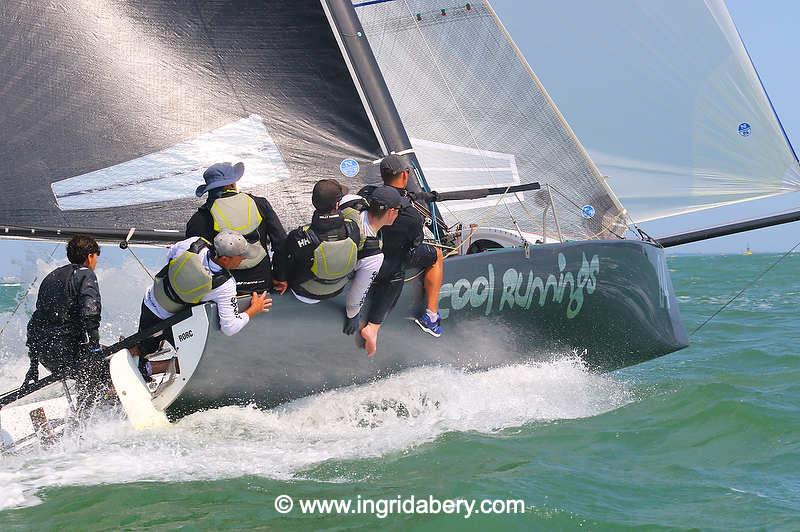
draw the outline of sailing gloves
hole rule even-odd
[[[26,374],[24,380],[22,384],[22,389],[29,385],[33,384],[39,380],[38,363],[38,359],[31,358],[30,368]]]
[[[425,204],[438,201],[438,192],[434,191],[418,191],[410,194],[415,201]]]
[[[345,317],[343,328],[342,332],[347,335],[352,335],[358,330],[360,322],[358,313],[355,317],[349,318]]]

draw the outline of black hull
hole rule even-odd
[[[527,254],[523,248],[509,248],[448,259],[445,264],[445,282],[440,297],[444,334],[438,340],[422,332],[409,318],[422,312],[422,288],[419,278],[407,282],[396,309],[381,329],[377,354],[369,359],[355,344],[354,337],[342,335],[343,297],[313,305],[302,304],[290,294],[275,296],[272,312],[260,316],[236,336],[226,337],[212,324],[200,364],[168,412],[174,418],[203,408],[248,403],[269,407],[324,390],[371,381],[408,368],[429,365],[449,365],[477,370],[578,352],[591,367],[602,371],[633,365],[688,346],[662,248],[638,241],[588,241],[532,246]],[[208,307],[210,322],[215,323],[213,306]]]

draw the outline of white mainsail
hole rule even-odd
[[[753,217],[780,212],[785,202],[771,200],[800,189],[800,166],[731,18],[722,0],[618,0],[611,2],[558,1],[504,2],[502,12],[513,31],[525,32],[526,38],[518,44],[596,163],[609,178],[608,183],[626,207],[633,221],[640,222],[714,208],[703,216],[689,216],[690,224],[675,220],[686,229],[741,219],[744,211]],[[754,202],[744,210],[742,202]]]

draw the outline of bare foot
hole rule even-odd
[[[367,352],[368,357],[372,357],[377,351],[377,336],[379,325],[370,323],[361,329],[360,334],[364,341],[364,347]]]

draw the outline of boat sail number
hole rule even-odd
[[[472,279],[460,279],[453,283],[443,284],[440,291],[440,314],[443,319],[448,317],[451,311],[458,311],[468,307],[474,309],[483,307],[486,316],[515,308],[528,309],[537,304],[540,308],[548,304],[561,304],[566,302],[566,317],[571,320],[581,312],[585,296],[594,293],[600,268],[598,255],[594,254],[590,260],[582,253],[582,264],[577,273],[566,271],[567,260],[563,253],[558,253],[558,275],[550,274],[545,277],[534,275],[532,269],[525,273],[509,267],[499,276],[490,262],[487,266],[487,274]]]

